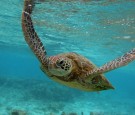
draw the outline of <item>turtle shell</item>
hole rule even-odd
[[[42,64],[41,67],[41,68],[43,71],[45,73],[53,80],[62,84],[70,87],[75,88],[86,91],[98,91],[110,89],[114,89],[113,87],[105,77],[103,74],[98,75],[94,76],[87,76],[87,77],[85,76],[87,72],[97,68],[93,63],[84,57],[78,54],[74,53],[65,53],[63,54],[59,54],[59,56],[64,56],[72,60],[72,66],[73,68],[70,74],[66,76],[58,76],[52,75],[48,70],[46,66],[45,68]]]

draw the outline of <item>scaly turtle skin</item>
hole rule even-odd
[[[42,65],[41,67],[45,74],[46,72],[48,76],[50,76],[51,79],[62,84],[70,87],[79,89],[87,91],[96,91],[108,89],[113,89],[112,85],[110,84],[102,74],[100,75],[92,76],[88,77],[84,76],[88,71],[98,68],[95,65],[84,57],[75,53],[66,53],[64,54],[60,54],[56,56],[53,56],[49,58],[50,63],[49,63],[47,68],[46,68]]]
[[[27,42],[30,47],[41,63],[41,67],[42,71],[48,75],[51,79],[62,84],[70,87],[75,88],[86,91],[98,91],[110,89],[113,89],[113,87],[104,76],[103,73],[107,72],[122,66],[126,65],[132,61],[135,60],[135,48],[121,57],[109,62],[102,66],[98,68],[90,61],[84,57],[78,54],[72,52],[70,53],[66,53],[60,54],[55,56],[47,57],[45,48],[44,47],[42,43],[34,29],[31,17],[32,11],[34,7],[34,2],[31,0],[25,0],[24,5],[24,10],[22,13],[22,27],[26,42]]]

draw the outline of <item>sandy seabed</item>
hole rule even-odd
[[[132,101],[134,100],[127,99],[129,100],[125,100],[113,98],[109,94],[105,96],[103,94],[93,93],[89,93],[80,91],[63,86],[62,86],[51,81],[39,80],[34,79],[30,80],[30,79],[11,78],[0,77],[0,115],[135,115],[135,102]]]

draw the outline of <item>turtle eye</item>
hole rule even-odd
[[[61,65],[63,65],[64,61],[62,60],[58,63]]]
[[[61,66],[59,67],[63,66],[65,61],[63,60],[58,60],[56,63],[56,64],[58,67]]]

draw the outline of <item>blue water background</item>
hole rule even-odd
[[[43,103],[51,103],[58,102],[64,103],[65,109],[56,107],[58,111],[49,108],[44,110],[44,114],[47,115],[46,111],[60,115],[62,111],[72,112],[71,111],[80,113],[81,111],[88,115],[90,111],[97,112],[108,112],[115,115],[117,113],[127,115],[135,115],[135,61],[126,66],[105,74],[107,79],[112,83],[116,90],[103,91],[99,93],[95,93],[80,91],[63,86],[50,80],[40,69],[40,64],[25,42],[22,32],[21,25],[21,14],[23,6],[23,0],[6,0],[8,1],[1,0],[0,3],[0,59],[0,94],[0,105],[2,105],[1,111],[6,115],[6,111],[9,112],[17,108],[28,111],[30,114],[43,115],[41,108],[37,108],[37,111],[41,111],[41,113],[34,111],[33,106],[27,106],[27,102],[38,107],[38,102]],[[54,55],[65,52],[76,52],[86,57],[92,61],[98,66],[100,66],[108,61],[120,56],[135,47],[135,4],[134,0],[121,0],[111,1],[107,0],[99,1],[91,1],[75,0],[68,2],[64,2],[60,1],[48,1],[50,2],[39,1],[40,4],[36,4],[32,17],[36,30],[44,44],[47,51],[48,55]],[[15,104],[20,101],[25,103],[23,105],[19,104]],[[70,104],[77,109],[70,108]],[[21,91],[21,95],[17,93]],[[12,97],[16,94],[15,98]],[[50,93],[50,95],[46,94]]]

